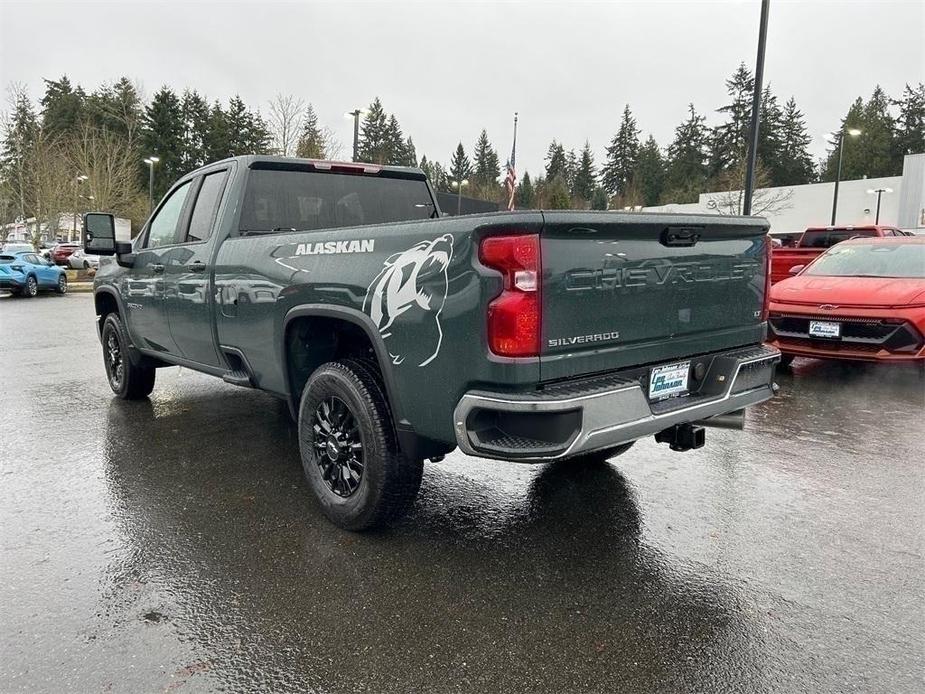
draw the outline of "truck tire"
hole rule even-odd
[[[420,486],[424,461],[408,459],[398,448],[392,425],[390,412],[377,368],[361,359],[345,359],[322,365],[311,375],[302,393],[298,423],[301,460],[305,474],[324,514],[339,527],[357,531],[383,525],[400,517],[411,507]]]
[[[629,442],[617,446],[597,451],[577,455],[569,458],[569,461],[580,465],[595,464],[602,464],[613,458],[623,454],[631,448],[635,442]]]
[[[110,387],[119,398],[127,400],[145,399],[153,390],[156,372],[154,368],[134,365],[128,354],[128,339],[118,314],[110,313],[105,320],[101,334],[105,370]]]

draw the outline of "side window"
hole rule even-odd
[[[186,241],[191,242],[206,241],[210,236],[227,175],[226,170],[206,175],[202,182],[192,214]]]
[[[147,238],[146,247],[153,248],[177,243],[178,224],[190,186],[191,182],[187,182],[175,190],[163,205],[151,222]]]

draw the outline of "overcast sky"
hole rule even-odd
[[[25,82],[35,97],[42,95],[42,80],[65,74],[88,89],[126,74],[139,82],[148,96],[163,84],[196,89],[209,98],[226,100],[235,93],[266,114],[268,100],[278,92],[297,94],[314,104],[322,123],[335,129],[349,157],[353,131],[342,112],[379,96],[415,142],[418,153],[446,163],[460,138],[469,151],[484,126],[504,162],[510,152],[512,113],[519,110],[518,171],[540,172],[546,147],[553,137],[576,149],[589,139],[599,165],[626,102],[630,104],[644,133],[667,146],[690,101],[715,124],[715,109],[725,102],[724,81],[742,60],[754,70],[759,16],[759,2],[461,3],[423,2],[237,3],[111,2],[0,2],[0,83]],[[921,1],[790,2],[771,0],[765,79],[782,101],[794,95],[814,136],[814,157],[824,153],[823,133],[834,128],[856,95],[867,97],[878,82],[891,95],[899,95],[905,83],[925,80],[925,4]]]

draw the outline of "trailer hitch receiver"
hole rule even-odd
[[[672,451],[686,451],[703,447],[705,443],[705,430],[703,426],[696,425],[689,423],[683,423],[672,426],[654,435],[657,443],[668,443]]]

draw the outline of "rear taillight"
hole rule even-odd
[[[767,321],[769,316],[771,284],[772,248],[772,243],[770,235],[766,235],[764,248],[765,262],[765,275],[763,303],[761,317],[761,321]]]
[[[541,263],[540,242],[538,234],[487,237],[481,241],[479,253],[480,261],[486,266],[502,273],[504,286],[499,296],[489,303],[487,318],[487,330],[489,349],[496,355],[510,357],[538,357],[540,350],[541,312]]]

